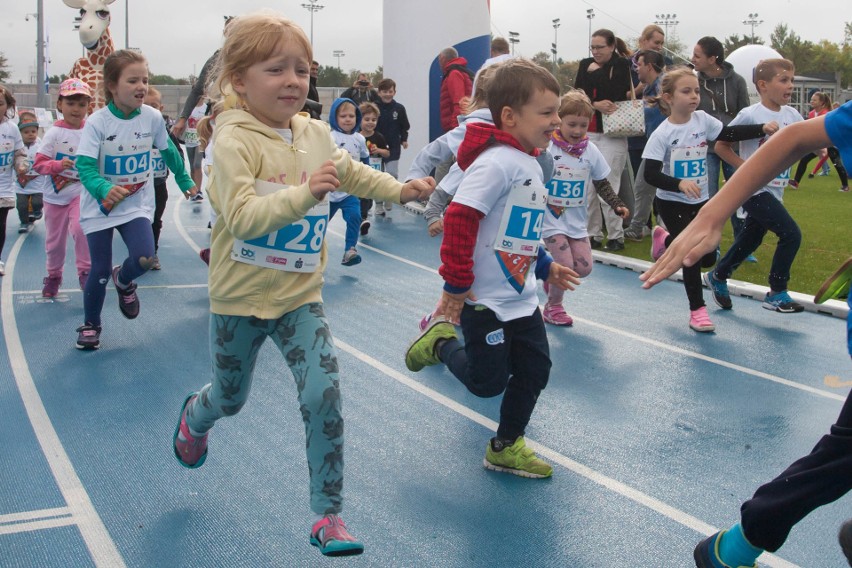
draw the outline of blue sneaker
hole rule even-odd
[[[712,293],[715,303],[721,308],[727,310],[732,309],[732,302],[726,281],[716,279],[712,270],[704,274],[703,275],[703,280]]]
[[[747,256],[745,260],[747,262],[753,263],[757,263],[758,261],[758,259],[752,254],[751,254]]]
[[[726,531],[720,531],[701,541],[696,547],[693,554],[697,568],[758,568],[756,563],[750,566],[733,567],[722,562],[718,555],[719,542],[721,537]]]
[[[796,313],[804,311],[804,306],[792,300],[786,290],[773,294],[768,292],[763,302],[762,307],[766,309],[783,313]]]

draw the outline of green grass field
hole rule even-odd
[[[839,192],[840,183],[833,167],[829,176],[803,180],[798,191],[788,188],[785,192],[784,203],[802,231],[802,243],[792,268],[789,290],[813,295],[822,283],[841,263],[852,255],[852,192]],[[731,278],[767,286],[767,278],[777,239],[774,234],[768,233],[755,255],[758,259],[757,263],[743,263]],[[650,236],[639,243],[625,240],[625,250],[618,253],[634,258],[650,261]],[[723,254],[733,241],[730,222],[723,233],[722,248]]]

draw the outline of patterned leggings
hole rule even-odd
[[[214,375],[213,382],[203,387],[198,398],[188,407],[187,422],[191,430],[200,433],[210,430],[219,418],[236,415],[246,402],[250,391],[257,354],[268,336],[272,339],[282,354],[295,379],[300,407],[306,433],[306,449],[310,481],[311,510],[318,514],[339,513],[342,507],[343,461],[343,427],[336,350],[321,303],[311,303],[303,306],[274,320],[264,320],[252,317],[211,314],[210,323],[211,352]]]

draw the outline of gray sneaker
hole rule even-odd
[[[643,225],[638,227],[632,225],[624,231],[624,237],[629,240],[637,242],[641,242],[645,237],[650,236],[651,233],[648,227]]]

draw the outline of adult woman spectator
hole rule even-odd
[[[629,99],[632,86],[630,57],[631,53],[623,41],[607,29],[599,29],[592,34],[590,46],[592,57],[581,60],[574,86],[584,91],[589,97],[595,109],[595,115],[589,126],[589,138],[600,149],[611,169],[608,179],[615,193],[619,193],[621,186],[621,175],[627,162],[627,139],[606,137],[603,133],[602,114],[612,114],[617,108],[615,103]],[[605,221],[608,235],[607,250],[616,251],[624,248],[624,242],[622,221],[608,205],[598,198],[594,189],[590,188],[587,200],[589,214],[588,231],[592,248],[601,248],[603,241],[602,227]]]
[[[706,36],[699,40],[694,48],[691,62],[698,75],[700,91],[700,102],[697,110],[702,110],[721,121],[726,126],[743,109],[750,105],[745,79],[735,72],[732,65],[724,60],[724,48],[716,37]],[[710,143],[706,159],[707,167],[709,193],[711,197],[716,194],[719,188],[719,180],[720,166],[727,180],[734,172],[734,168],[721,160],[714,151],[714,144]]]

